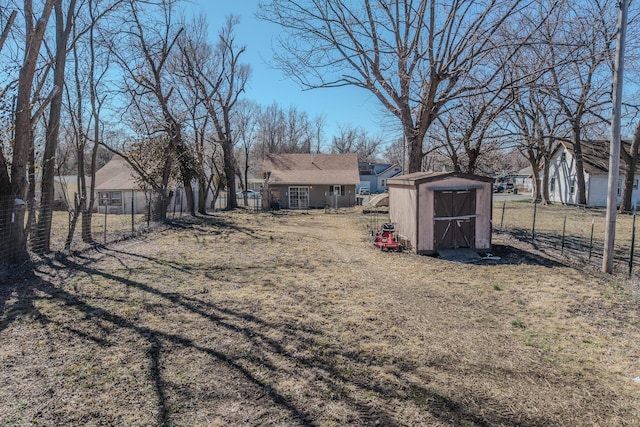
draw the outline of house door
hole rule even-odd
[[[466,190],[446,190],[434,192],[434,250],[449,248],[475,248],[475,221],[476,213],[475,209],[476,189],[468,189]]]
[[[309,187],[289,187],[289,209],[308,209],[309,205]]]

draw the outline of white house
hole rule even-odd
[[[586,202],[589,207],[606,207],[607,199],[609,150],[609,141],[581,141],[585,182]],[[577,177],[575,165],[575,156],[571,142],[561,141],[553,152],[549,162],[549,196],[551,201],[567,204],[578,204]],[[638,191],[638,184],[640,176],[637,169],[632,195],[632,205],[640,205],[640,191]],[[624,176],[621,168],[618,187],[618,202],[619,204]],[[628,148],[630,143],[624,140],[622,145]],[[621,166],[625,164],[621,157]]]
[[[98,203],[98,212],[104,213],[106,208],[107,213],[124,214],[136,213],[137,214],[146,213],[148,209],[149,194],[142,189],[136,172],[134,172],[124,158],[116,155],[109,162],[96,172],[96,195]],[[183,187],[174,183],[171,189],[171,199],[168,205],[168,212],[187,212],[188,208],[185,198],[185,192]],[[198,193],[197,182],[193,182],[192,186],[194,191],[194,202],[197,207]],[[207,202],[211,196],[211,192],[208,193]]]
[[[522,191],[533,192],[533,178],[532,180],[533,171],[532,166],[528,166],[510,175],[510,176],[513,181],[514,185]]]

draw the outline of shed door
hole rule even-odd
[[[476,193],[476,189],[469,189],[465,190],[450,190],[434,191],[434,249],[465,248],[475,248],[475,225],[476,211],[475,207]]]

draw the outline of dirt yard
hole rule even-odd
[[[503,259],[475,265],[459,264],[410,254],[384,253],[373,248],[367,227],[375,227],[374,218],[352,210],[331,214],[320,212],[280,214],[220,213],[206,219],[182,223],[101,249],[41,263],[32,275],[4,281],[0,289],[0,425],[191,426],[364,426],[640,426],[640,320],[638,299],[632,295],[633,282],[564,265],[503,234],[494,239],[495,251]]]

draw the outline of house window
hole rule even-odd
[[[553,176],[550,180],[550,192],[552,192],[552,194],[555,190],[555,179]]]
[[[618,196],[621,196],[622,181],[621,178],[618,182],[617,193]]]
[[[572,178],[570,185],[570,186],[569,190],[571,195],[575,194],[575,178]]]
[[[344,187],[340,185],[332,185],[331,188],[331,195],[333,196],[337,195],[340,196],[344,196],[345,192]]]
[[[112,192],[99,192],[98,194],[99,200],[99,204],[105,206],[109,205],[110,206],[122,206],[122,192],[118,191]]]
[[[566,154],[567,153],[563,152],[562,151],[561,156],[560,158],[561,162],[565,162],[566,160]]]
[[[309,209],[309,187],[289,187],[289,209]]]
[[[381,182],[381,186],[384,187],[386,186],[386,179],[382,179]]]
[[[635,190],[639,189],[638,188],[638,179],[634,179],[633,188]]]

